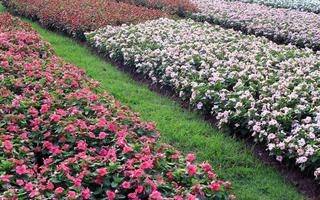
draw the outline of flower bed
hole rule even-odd
[[[226,0],[229,1],[239,1],[249,3],[257,3],[266,5],[278,8],[283,8],[296,9],[302,11],[308,11],[316,13],[320,13],[320,1],[316,0],[272,0]]]
[[[291,45],[278,45],[264,38],[245,35],[235,31],[222,29],[218,26],[213,26],[207,23],[201,23],[190,20],[172,20],[163,18],[135,25],[125,25],[116,27],[110,26],[86,34],[88,40],[93,46],[113,59],[135,68],[137,72],[144,74],[152,80],[161,84],[171,86],[181,98],[188,101],[197,109],[207,113],[211,113],[218,121],[220,125],[227,125],[240,134],[253,136],[257,141],[266,143],[268,151],[279,160],[293,160],[303,169],[311,169],[316,177],[320,177],[320,140],[319,136],[320,128],[320,100],[319,96],[320,90],[320,56],[309,49],[299,49]]]
[[[127,3],[139,6],[142,6],[154,9],[159,9],[165,12],[173,15],[184,16],[189,13],[196,12],[196,6],[193,4],[188,0],[116,0],[118,1]]]
[[[118,3],[111,0],[66,0],[4,0],[4,5],[10,10],[20,15],[39,20],[41,24],[50,28],[57,29],[66,33],[77,37],[83,40],[83,32],[90,31],[108,25],[119,25],[125,23],[136,23],[151,19],[155,19],[166,15],[159,10],[153,10],[123,3]]]
[[[142,121],[137,113],[133,113],[128,107],[123,106],[108,94],[98,92],[98,83],[88,78],[83,71],[55,56],[51,47],[48,43],[42,41],[40,36],[30,30],[30,26],[23,24],[15,18],[9,18],[7,14],[0,14],[1,19],[5,18],[12,23],[0,23],[0,152],[0,199],[131,199],[135,200],[140,199],[213,199],[224,200],[235,197],[232,195],[228,196],[226,191],[230,189],[230,183],[218,180],[209,163],[196,164],[194,154],[183,156],[172,147],[158,142],[159,134],[155,129],[155,124]]]
[[[313,13],[303,12],[289,9],[275,8],[263,5],[238,2],[228,2],[221,0],[193,0],[192,2],[198,6],[200,12],[193,15],[192,18],[222,25],[222,26],[232,28],[243,31],[243,32],[260,36],[265,36],[274,41],[281,43],[292,43],[300,47],[309,47],[319,51],[320,47],[320,15]]]

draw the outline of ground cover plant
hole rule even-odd
[[[137,72],[142,73],[155,82],[173,87],[182,99],[188,101],[197,109],[206,113],[211,113],[218,121],[220,126],[233,127],[236,132],[245,135],[252,135],[256,141],[266,143],[268,151],[279,161],[292,160],[303,170],[311,170],[317,179],[320,175],[320,161],[319,134],[320,118],[319,114],[320,104],[319,94],[320,56],[309,49],[300,49],[290,45],[278,45],[263,38],[245,35],[235,31],[227,30],[205,23],[201,23],[190,20],[174,20],[164,18],[134,25],[109,26],[87,34],[87,39],[93,46],[113,59],[135,68]]]
[[[320,11],[320,1],[316,0],[226,0],[229,1],[239,1],[249,3],[253,3],[264,4],[269,6],[281,8],[285,8],[296,9],[302,11],[308,11],[316,13],[319,13]]]
[[[140,7],[120,2],[116,2],[112,0],[78,0],[76,1],[70,0],[5,0],[2,2],[12,11],[20,15],[26,16],[26,17],[39,20],[41,24],[47,27],[62,31],[79,38],[83,40],[83,34],[84,32],[97,29],[106,25],[119,25],[125,23],[136,23],[151,19],[155,19],[165,15],[161,10],[152,10],[144,7]]]
[[[137,113],[133,113],[127,106],[123,106],[107,93],[99,93],[97,89],[99,84],[86,76],[85,72],[55,56],[50,45],[42,40],[29,26],[6,14],[0,14],[1,19],[7,20],[0,23],[0,102],[1,122],[0,149],[2,153],[0,161],[0,198],[5,199],[100,199],[104,198],[113,199],[197,199],[225,199],[234,198],[234,195],[227,195],[231,183],[219,180],[208,163],[196,164],[194,154],[183,156],[171,146],[158,143],[159,134],[155,129],[155,124],[142,121]]]
[[[279,43],[292,43],[297,45],[300,47],[309,47],[316,50],[320,49],[320,15],[313,13],[304,12],[281,8],[274,8],[264,5],[246,3],[234,1],[235,2],[229,2],[222,0],[193,0],[192,2],[197,5],[200,12],[193,15],[193,18],[199,20],[218,24],[223,26],[240,30],[246,33],[264,36]]]

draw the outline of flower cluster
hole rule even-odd
[[[243,31],[243,32],[260,36],[264,36],[279,43],[292,43],[300,47],[308,47],[313,48],[316,50],[320,49],[320,15],[313,13],[304,12],[281,8],[274,8],[263,5],[238,2],[229,2],[222,0],[193,0],[191,1],[197,5],[200,12],[192,15],[192,18],[218,24],[230,28]]]
[[[50,0],[4,0],[4,5],[10,10],[20,15],[39,20],[41,24],[50,28],[57,29],[82,39],[84,32],[93,30],[106,25],[119,25],[125,23],[137,23],[146,20],[159,18],[161,16],[166,16],[161,10],[153,10],[124,3],[119,3],[112,0]]]
[[[302,11],[307,11],[316,13],[320,13],[320,1],[318,0],[274,0],[226,0],[229,1],[239,1],[249,3],[255,3],[262,4],[278,8],[285,8],[294,9]]]
[[[190,20],[174,20],[163,18],[135,25],[125,25],[116,27],[108,26],[99,30],[86,34],[88,40],[92,45],[108,55],[111,59],[115,59],[135,68],[137,72],[142,73],[155,82],[170,86],[175,89],[182,99],[187,100],[197,109],[212,114],[218,120],[219,124],[234,127],[235,131],[244,134],[251,134],[257,141],[266,143],[269,151],[280,161],[284,159],[294,159],[302,169],[307,168],[313,170],[316,177],[320,176],[320,97],[320,69],[320,56],[309,49],[300,49],[291,45],[278,45],[265,38],[242,34],[232,30],[227,30],[205,23],[201,23]]]
[[[139,6],[142,6],[154,9],[159,9],[163,11],[172,15],[184,16],[189,13],[196,12],[196,6],[193,4],[188,0],[116,0],[118,1],[127,3]]]
[[[42,41],[39,35],[31,31],[29,26],[24,25],[15,18],[10,19],[7,14],[1,14],[0,19],[4,18],[13,23],[0,23],[0,149],[0,199],[107,199],[111,200],[122,199],[130,199],[134,200],[145,199],[155,200],[168,199],[210,199],[227,200],[236,196],[226,194],[230,187],[230,183],[218,179],[209,163],[195,164],[195,155],[191,154],[184,156],[169,145],[158,143],[159,134],[155,129],[155,123],[149,123],[142,121],[137,113],[133,113],[127,106],[123,106],[108,94],[98,92],[98,83],[88,78],[83,71],[55,56],[49,44]]]

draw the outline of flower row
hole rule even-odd
[[[70,0],[4,0],[4,5],[10,10],[20,15],[39,20],[42,25],[65,32],[78,38],[83,39],[83,32],[94,30],[105,25],[119,25],[125,23],[136,23],[151,19],[155,19],[165,15],[161,10],[152,10],[147,8],[116,2],[112,0],[76,0],[78,1]]]
[[[320,97],[320,56],[308,49],[299,49],[291,45],[278,45],[265,38],[247,35],[231,30],[227,30],[205,23],[201,23],[190,20],[174,20],[162,18],[135,25],[109,26],[90,33],[86,33],[88,41],[96,48],[111,58],[134,68],[138,73],[142,73],[155,82],[171,86],[182,99],[188,101],[197,109],[207,113],[211,113],[218,121],[220,126],[225,125],[234,128],[235,132],[246,135],[251,134],[257,141],[266,143],[269,151],[279,161],[292,159],[303,169],[311,170],[316,177],[320,177]]]
[[[88,78],[83,71],[55,56],[50,45],[42,40],[39,35],[31,31],[30,26],[23,24],[18,20],[6,14],[0,14],[0,18],[7,20],[0,22],[0,149],[0,199],[130,199],[134,200],[145,199],[155,200],[166,199],[211,199],[226,200],[235,196],[228,196],[226,191],[230,189],[230,183],[218,180],[209,163],[196,164],[194,154],[183,156],[171,146],[159,143],[159,134],[155,129],[155,124],[142,121],[137,113],[133,113],[127,106],[123,106],[108,94],[97,92],[98,83]]]
[[[193,4],[188,0],[142,0],[144,1],[138,0],[116,0],[118,1],[127,3],[139,6],[142,6],[154,9],[159,9],[163,11],[172,15],[184,16],[189,13],[197,11],[196,10],[196,6]]]
[[[292,43],[300,47],[309,47],[316,50],[320,49],[320,15],[313,13],[304,12],[281,8],[274,8],[263,5],[238,2],[229,2],[222,0],[193,0],[192,2],[198,6],[199,12],[192,15],[193,19],[202,20],[221,25],[225,27],[232,28],[243,31],[243,32],[260,36],[264,36],[279,43]]]
[[[262,4],[278,8],[285,8],[294,9],[302,11],[307,11],[316,13],[320,13],[320,1],[318,0],[226,0],[229,1],[239,1],[249,3],[255,3]]]

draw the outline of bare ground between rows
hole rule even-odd
[[[306,196],[309,200],[320,200],[320,184],[316,182],[312,174],[307,174],[299,170],[296,166],[285,163],[280,163],[270,156],[269,155],[264,144],[260,143],[256,143],[252,138],[245,138],[233,133],[230,131],[225,131],[229,135],[235,135],[238,140],[245,142],[247,148],[251,150],[254,156],[260,160],[265,166],[271,167],[275,169],[291,184],[302,194]],[[121,71],[127,74],[131,78],[136,81],[145,85],[152,91],[169,98],[178,103],[187,111],[191,111],[188,101],[182,101],[171,87],[153,83],[152,80],[140,73],[137,73],[133,67],[130,67],[120,62],[116,62],[106,57],[106,55],[99,52],[94,48],[90,46],[87,42],[73,38],[79,45],[90,50],[90,52],[106,62],[111,64]],[[215,119],[208,114],[203,114],[199,116],[210,124],[213,128],[217,128],[217,124]],[[42,25],[37,21],[34,21],[37,23],[43,28],[54,32],[60,35],[65,36],[70,38],[70,36],[64,32],[58,30],[51,27],[46,27]],[[16,15],[18,13],[11,13]]]

